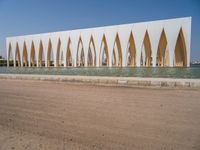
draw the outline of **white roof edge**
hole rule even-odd
[[[35,34],[29,34],[25,35],[15,36],[6,37],[6,40],[21,38],[26,37],[26,38],[30,36],[43,36],[47,35],[60,33],[63,32],[61,33],[67,32],[71,32],[81,30],[79,31],[84,30],[86,30],[91,29],[89,30],[104,28],[108,28],[118,26],[131,25],[145,23],[155,23],[161,21],[168,21],[177,20],[184,19],[188,19],[192,20],[192,17],[190,16],[186,17],[173,18],[169,19],[162,19],[151,21],[138,22],[134,23],[121,24],[115,25],[110,25],[102,26],[87,28],[80,28],[71,30],[67,30],[52,32],[47,32]]]

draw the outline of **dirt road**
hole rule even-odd
[[[123,150],[127,149],[134,150],[200,150],[200,90],[168,89],[149,89],[123,88],[76,85],[71,85],[64,83],[60,83],[40,81],[6,80],[0,79],[0,150],[37,150],[41,149],[52,150],[78,150],[76,149],[93,150]]]

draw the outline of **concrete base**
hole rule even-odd
[[[37,75],[7,74],[0,74],[0,79],[12,79],[31,80],[50,81],[62,82],[75,83],[81,84],[98,85],[110,86],[135,87],[159,87],[157,88],[164,87],[172,87],[191,88],[200,88],[200,79],[183,79],[163,78],[151,78],[131,77],[111,77],[91,76],[72,76],[52,75]]]

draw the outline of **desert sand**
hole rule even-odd
[[[169,89],[163,88],[159,89],[111,87],[80,85],[65,83],[59,83],[47,81],[11,80],[0,79],[0,150],[85,150],[178,150],[200,150],[200,89]]]

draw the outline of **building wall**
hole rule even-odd
[[[64,66],[72,65],[73,67],[82,66],[86,67],[91,66],[98,67],[104,64],[110,67],[115,66],[123,67],[130,66],[150,66],[154,67],[159,66],[167,66],[171,67],[176,66],[185,66],[189,67],[190,63],[191,26],[191,17],[184,17],[186,18],[181,18],[146,22],[102,27],[85,29],[81,29],[68,31],[47,33],[41,34],[12,37],[6,38],[7,56],[7,61],[11,60],[11,54],[14,61],[14,66],[31,66],[35,63],[35,66],[41,66],[39,57],[43,49],[44,60],[45,66],[48,67],[50,58],[52,58],[54,62],[54,66],[57,67],[61,65],[61,53],[63,59],[62,61]],[[51,53],[54,56],[50,56]]]

